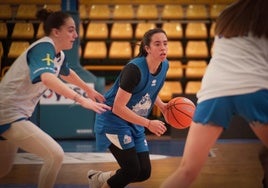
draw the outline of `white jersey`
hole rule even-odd
[[[225,38],[216,36],[214,43],[213,55],[208,66],[205,74],[202,80],[202,85],[200,91],[197,93],[198,103],[212,98],[218,97],[251,93],[261,89],[268,89],[268,39],[262,38],[257,38],[250,35],[242,37]]]
[[[56,75],[65,71],[65,74],[68,75],[69,71],[68,67],[66,66],[64,53],[62,52],[56,55],[54,44],[51,38],[47,37],[44,37],[39,40],[35,42],[22,54],[17,58],[1,81],[0,86],[0,125],[10,123],[20,118],[27,118],[31,116],[34,110],[36,105],[47,88],[41,81],[40,77],[42,73],[47,72],[52,73]],[[61,71],[62,67],[66,67],[64,71]]]

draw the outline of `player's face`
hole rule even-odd
[[[166,59],[168,50],[168,41],[166,35],[163,33],[155,33],[151,38],[151,42],[149,47],[147,51],[148,53],[148,55],[150,55],[157,61],[161,61],[161,62]]]
[[[73,46],[73,44],[78,36],[76,29],[75,23],[73,19],[72,18],[68,18],[65,20],[65,24],[60,27],[58,37],[60,41],[60,44],[61,50],[67,50],[72,48]]]

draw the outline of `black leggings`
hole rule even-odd
[[[151,173],[151,165],[149,156],[149,152],[143,152],[137,153],[135,148],[134,147],[126,150],[122,150],[116,147],[115,145],[111,144],[109,148],[112,154],[113,154],[121,168],[117,170],[115,175],[110,178],[107,182],[110,187],[113,188],[123,188],[129,184],[129,183],[145,181],[146,180],[150,177]]]

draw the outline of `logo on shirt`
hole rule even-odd
[[[155,79],[153,80],[152,81],[151,86],[156,86],[156,84],[157,80]]]
[[[50,58],[50,54],[47,53],[45,58],[42,59],[42,61],[46,62],[47,66],[50,66],[52,62],[53,63],[54,63],[53,59]]]
[[[151,108],[152,102],[152,101],[149,94],[147,93],[146,93],[139,102],[132,107],[132,111],[141,116],[147,116],[148,114],[149,109]]]

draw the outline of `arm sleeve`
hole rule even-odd
[[[139,68],[135,65],[131,63],[125,66],[121,73],[119,87],[128,92],[131,93],[138,84],[140,82],[141,74]]]
[[[27,54],[27,61],[30,71],[30,78],[32,82],[32,83],[36,83],[40,81],[41,81],[40,75],[45,72],[55,73],[54,66],[54,62],[55,52],[54,47],[51,43],[47,42],[42,42],[44,43],[40,43],[30,49]]]

